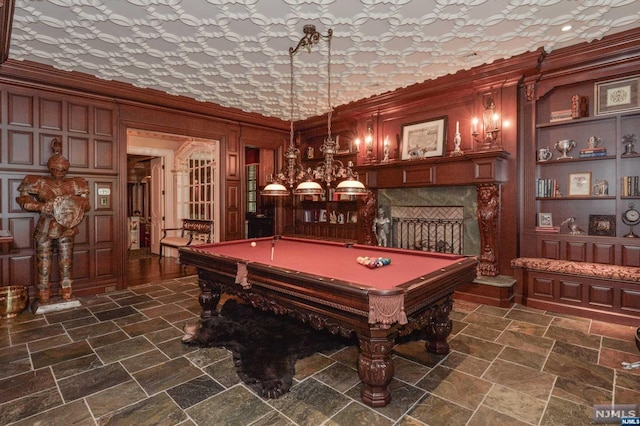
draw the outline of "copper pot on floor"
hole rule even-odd
[[[4,287],[0,287],[0,318],[12,318],[18,315],[26,308],[29,299],[28,294],[27,287],[23,286],[8,286]]]

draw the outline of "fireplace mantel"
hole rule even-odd
[[[406,187],[443,186],[476,185],[481,184],[496,184],[507,181],[505,160],[511,154],[502,150],[496,151],[480,151],[458,156],[438,157],[416,160],[391,161],[359,165],[354,168],[358,173],[362,182],[368,187],[374,189],[400,188]]]
[[[478,271],[481,276],[495,276],[499,275],[496,245],[500,240],[498,223],[501,210],[500,183],[505,182],[507,178],[507,165],[505,160],[511,154],[501,150],[472,152],[461,156],[441,157],[418,160],[396,161],[359,166],[355,169],[366,186],[374,190],[398,188],[415,188],[437,186],[477,186],[477,217],[481,240]]]

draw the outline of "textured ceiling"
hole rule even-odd
[[[14,19],[9,58],[51,65],[59,69],[87,73],[103,79],[118,81],[288,120],[290,116],[290,70],[288,50],[299,42],[304,24],[314,24],[323,35],[332,28],[331,100],[333,107],[543,47],[548,51],[640,26],[640,9],[636,0],[460,0],[456,1],[430,0],[17,0]],[[305,49],[295,56],[295,120],[320,115],[328,110],[326,80],[327,45],[324,41],[309,54]],[[569,32],[560,30],[566,24],[573,25]]]

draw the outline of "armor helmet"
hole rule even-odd
[[[68,160],[63,156],[60,154],[53,154],[49,159],[47,163],[47,167],[51,170],[52,169],[56,169],[60,170],[64,169],[64,171],[68,171],[70,164]]]

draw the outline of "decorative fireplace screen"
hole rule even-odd
[[[463,254],[464,228],[464,210],[462,206],[417,206],[411,207],[391,206],[391,245],[398,248],[413,249],[426,251]]]

